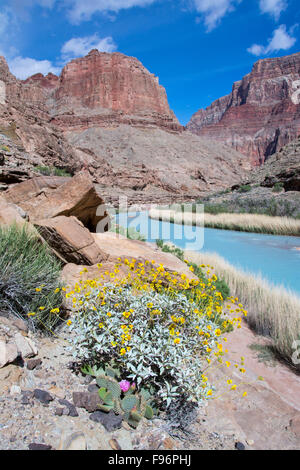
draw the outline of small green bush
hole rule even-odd
[[[244,185],[240,186],[240,189],[239,187],[238,192],[243,193],[250,192],[252,188],[251,185],[247,184],[249,185]]]
[[[51,253],[48,247],[42,244],[36,236],[26,226],[20,227],[16,225],[5,227],[0,226],[0,306],[1,312],[11,314],[26,320],[33,331],[37,328],[51,331],[59,321],[59,315],[50,312],[54,307],[59,308],[61,304],[61,298],[59,281],[61,266]]]
[[[69,177],[72,175],[66,171],[66,170],[54,167],[44,166],[37,166],[33,169],[41,174],[47,176],[60,176]]]
[[[283,188],[283,183],[278,182],[276,183],[275,183],[273,187],[272,192],[277,193],[278,193],[282,192]]]

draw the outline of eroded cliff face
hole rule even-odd
[[[297,138],[300,133],[300,91],[300,81],[300,53],[284,57],[260,60],[254,66],[250,74],[246,75],[242,80],[233,84],[232,93],[216,101],[205,110],[198,111],[191,119],[187,126],[190,131],[198,135],[214,139],[232,146],[237,150],[249,156],[252,165],[260,165],[271,155],[279,150],[289,142]]]
[[[64,67],[59,78],[51,74],[45,77],[40,73],[26,80],[25,84],[39,89],[46,97],[45,103],[47,111],[51,117],[51,123],[65,131],[73,129],[85,129],[95,125],[102,127],[123,123],[144,126],[156,126],[171,131],[179,132],[184,130],[169,107],[165,89],[159,85],[158,78],[152,74],[135,58],[126,56],[120,53],[101,53],[97,50],[92,50],[87,56],[73,60]]]
[[[0,57],[0,134],[7,136],[17,145],[20,151],[24,150],[24,166],[47,165],[67,169],[72,173],[79,169],[74,158],[74,154],[72,149],[65,139],[61,130],[50,123],[49,113],[46,104],[49,94],[49,87],[40,85],[40,81],[44,84],[52,80],[58,81],[58,78],[51,74],[45,77],[41,74],[25,81],[17,80],[10,72],[4,57]],[[21,165],[19,156],[16,161],[11,160],[11,164],[17,166]]]
[[[196,198],[202,193],[238,183],[249,167],[247,158],[222,144],[192,134],[181,126],[169,107],[165,90],[158,82],[158,78],[146,70],[138,60],[118,53],[108,54],[93,50],[86,57],[74,60],[65,66],[60,76],[36,74],[24,81],[17,80],[10,72],[4,58],[0,59],[0,132],[12,139],[18,147],[18,158],[11,157],[11,165],[19,167],[26,166],[26,172],[38,165],[54,166],[65,169],[73,175],[83,168],[88,169],[94,181],[99,184],[106,199],[115,201],[120,194],[129,196],[131,202],[165,202]],[[8,167],[5,174],[11,173]]]

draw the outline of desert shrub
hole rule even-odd
[[[71,175],[70,173],[63,169],[58,168],[54,167],[46,166],[37,166],[33,169],[41,174],[47,176],[59,176],[70,177]]]
[[[52,329],[59,321],[57,309],[51,314],[53,308],[60,309],[61,299],[59,282],[60,270],[60,265],[53,256],[47,246],[42,244],[33,232],[28,229],[25,225],[21,227],[13,225],[6,227],[0,226],[0,306],[1,312],[11,314],[24,319],[28,322],[31,329],[41,328],[47,330]]]
[[[283,183],[282,183],[279,182],[275,183],[273,187],[272,192],[276,193],[280,193],[283,189]]]
[[[230,319],[222,310],[223,297],[217,290],[215,284],[217,277],[213,275],[206,282],[188,279],[186,275],[170,274],[162,266],[154,267],[152,262],[138,263],[134,260],[124,260],[129,270],[128,276],[121,281],[113,281],[118,273],[121,264],[117,265],[114,272],[106,273],[111,282],[105,283],[100,279],[82,281],[76,284],[72,290],[66,293],[66,297],[71,300],[73,313],[72,320],[67,321],[73,331],[72,347],[77,361],[102,367],[112,362],[120,372],[120,377],[124,380],[134,381],[138,387],[150,387],[155,390],[156,399],[163,406],[168,407],[172,401],[184,396],[188,400],[200,401],[212,397],[214,387],[208,383],[206,372],[208,366],[213,359],[222,364],[224,353],[222,343],[224,333],[235,324],[240,325],[241,317]]]
[[[8,152],[10,151],[9,147],[4,145],[2,145],[1,148],[1,150]]]
[[[205,213],[214,214],[226,213],[230,210],[228,206],[229,205],[224,203],[222,204],[206,204],[204,205],[204,209]]]
[[[252,188],[251,185],[247,184],[249,185],[243,185],[239,187],[238,192],[242,193],[249,192],[250,192]]]

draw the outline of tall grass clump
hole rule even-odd
[[[256,214],[223,213],[215,214],[204,213],[204,217],[200,214],[185,212],[185,213],[168,210],[161,210],[152,209],[149,213],[150,218],[181,224],[199,226],[203,226],[213,228],[240,231],[281,235],[300,236],[300,224],[299,220],[286,217],[274,217],[266,215]]]
[[[58,311],[61,304],[60,283],[60,265],[50,252],[49,248],[40,242],[35,233],[26,226],[10,225],[12,226],[0,226],[0,309],[2,313],[13,315],[26,320],[32,330],[38,329],[52,330],[59,321]]]
[[[292,361],[292,357],[294,352],[293,343],[300,339],[300,298],[296,295],[282,287],[276,287],[259,277],[235,268],[217,254],[186,252],[185,255],[188,260],[197,263],[203,263],[213,266],[215,274],[225,280],[228,285],[233,296],[237,296],[248,309],[247,320],[248,324],[258,333],[271,337],[273,347],[278,354],[296,368],[296,366]]]

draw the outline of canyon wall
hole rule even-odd
[[[260,165],[271,155],[281,149],[284,145],[297,138],[300,132],[300,52],[286,57],[259,60],[254,66],[251,72],[240,81],[234,83],[230,94],[216,101],[205,110],[200,110],[193,115],[187,126],[189,130],[197,135],[213,139],[231,146],[248,156],[253,165]]]
[[[4,58],[0,58],[0,80],[4,85],[5,95],[0,103],[0,134],[14,142],[17,150],[13,156],[6,155],[6,163],[14,168],[13,175],[15,179],[16,169],[29,171],[44,165],[64,169],[73,175],[83,168],[88,170],[106,198],[114,201],[121,195],[129,196],[131,202],[166,202],[195,199],[204,193],[238,183],[250,167],[247,158],[223,144],[194,135],[181,126],[169,106],[165,90],[159,83],[158,78],[149,72],[137,59],[118,53],[102,53],[94,49],[85,57],[73,60],[64,67],[60,76],[36,74],[24,81],[18,80],[11,74]],[[1,183],[8,182],[9,169],[2,169]]]

